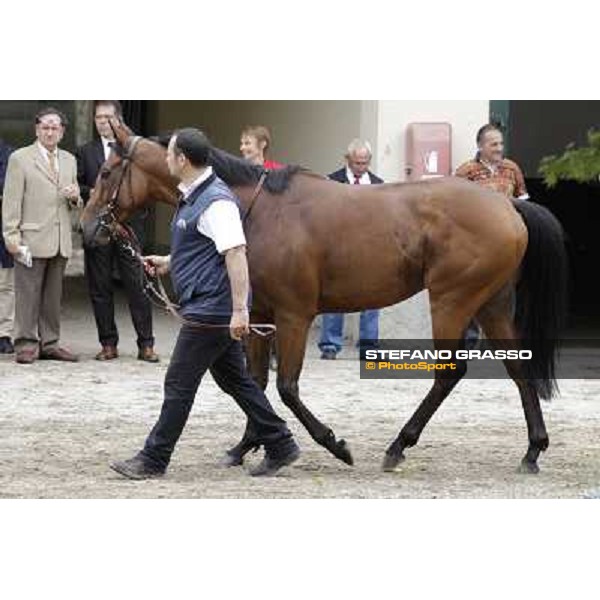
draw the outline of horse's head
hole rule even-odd
[[[81,217],[81,226],[83,237],[83,242],[86,247],[93,247],[99,245],[106,245],[114,233],[115,225],[121,217],[121,201],[119,197],[126,173],[126,164],[119,152],[114,150],[101,168],[95,184]]]
[[[111,119],[110,123],[116,138],[110,156],[102,166],[92,192],[81,217],[81,223],[84,245],[90,247],[107,244],[112,236],[119,234],[120,225],[150,200],[163,200],[166,193],[175,196],[175,191],[166,191],[155,175],[149,175],[147,170],[157,171],[157,164],[168,177],[164,163],[164,150],[157,145],[136,135],[123,123],[117,119]]]

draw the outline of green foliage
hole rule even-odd
[[[554,187],[561,180],[572,180],[583,183],[598,179],[600,172],[600,132],[592,129],[588,133],[588,146],[576,148],[574,144],[569,144],[562,156],[549,156],[542,159],[539,170],[542,175],[547,186]]]

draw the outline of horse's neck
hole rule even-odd
[[[177,188],[177,181],[170,175],[165,162],[166,150],[157,144],[152,146],[159,151],[158,155],[149,153],[143,156],[141,154],[136,160],[136,165],[142,172],[146,178],[147,186],[147,194],[149,202],[159,202],[174,206],[178,205],[179,191]]]
[[[175,185],[168,186],[161,184],[161,194],[158,200],[171,206],[177,206],[178,202],[179,195],[179,191]]]
[[[179,193],[175,180],[169,176],[168,178],[164,178],[154,177],[154,190],[151,190],[150,197],[154,202],[160,202],[172,206],[177,206],[178,203]]]
[[[241,208],[243,213],[246,213],[251,204],[252,200],[255,190],[255,186],[249,186],[246,185],[242,186],[231,186],[231,189],[240,201]]]

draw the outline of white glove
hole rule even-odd
[[[18,250],[14,257],[17,261],[29,268],[31,268],[33,263],[32,262],[32,255],[30,250],[27,246],[23,245],[19,245]]]

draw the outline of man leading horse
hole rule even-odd
[[[172,242],[170,256],[150,256],[145,259],[146,265],[160,276],[170,271],[180,305],[180,316],[184,319],[165,379],[163,405],[159,419],[149,435],[142,450],[130,460],[111,462],[111,467],[123,476],[133,479],[153,478],[164,474],[185,425],[201,380],[208,369],[221,390],[233,397],[248,418],[257,444],[266,447],[263,462],[249,472],[254,476],[273,475],[283,467],[291,464],[299,457],[300,451],[284,421],[276,415],[265,395],[247,372],[240,338],[249,332],[249,280],[244,237],[237,198],[216,175],[208,164],[211,148],[209,141],[199,130],[188,128],[179,131],[170,139],[166,159],[170,174],[180,181],[179,187],[182,196],[172,222]]]

